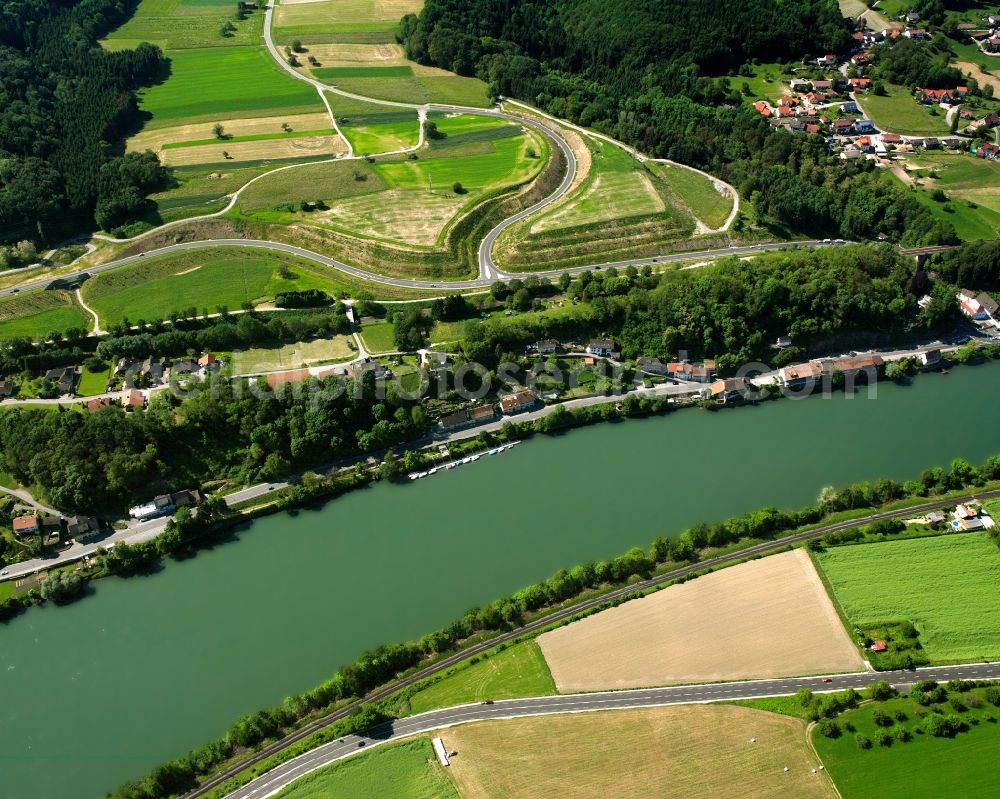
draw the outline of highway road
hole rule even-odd
[[[530,716],[629,709],[791,695],[804,687],[817,692],[864,688],[876,680],[883,679],[904,690],[914,682],[929,679],[945,682],[952,679],[982,680],[1000,678],[1000,663],[979,663],[942,667],[929,667],[911,671],[871,672],[831,675],[829,684],[820,676],[729,682],[634,690],[562,695],[499,701],[491,705],[477,704],[457,706],[396,720],[372,729],[363,735],[350,735],[315,748],[270,770],[241,788],[227,795],[224,799],[265,799],[276,794],[306,774],[380,745],[413,735],[467,723]]]
[[[898,509],[876,513],[863,517],[827,524],[811,530],[756,544],[739,551],[689,564],[556,611],[519,627],[462,650],[416,672],[376,690],[362,699],[351,702],[333,712],[312,721],[280,740],[261,749],[246,760],[227,769],[186,795],[183,799],[198,799],[252,765],[262,762],[278,752],[339,720],[345,718],[362,704],[380,701],[403,689],[444,671],[466,659],[487,651],[502,643],[510,643],[528,634],[653,587],[752,557],[773,553],[828,533],[854,528],[879,519],[908,518],[933,510],[944,509],[968,501],[1000,498],[1000,488],[942,500],[938,499]]]

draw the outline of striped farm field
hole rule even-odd
[[[837,601],[851,624],[862,628],[883,622],[908,620],[916,627],[923,650],[933,663],[994,660],[1000,657],[1000,550],[983,532],[857,545],[833,547],[817,555],[817,562],[825,574]]]
[[[423,4],[421,0],[321,0],[320,2],[298,3],[283,2],[278,6],[275,21],[275,35],[279,44],[288,44],[296,38],[307,44],[330,42],[365,43],[393,43],[400,19],[406,14],[419,12]]]
[[[54,290],[40,290],[0,299],[0,340],[18,337],[26,337],[38,340],[53,332],[63,332],[70,328],[88,328],[93,320],[77,303],[74,296],[70,292]]]
[[[341,131],[351,143],[356,153],[374,153],[387,152],[414,146],[419,141],[419,118],[415,109],[397,108],[364,102],[328,92],[328,99]]]
[[[323,67],[313,69],[311,74],[320,79],[374,78],[392,78],[405,77],[413,75],[413,69],[407,65],[397,65],[393,66],[345,66]]]
[[[252,116],[274,116],[280,113],[297,114],[322,111],[322,105],[316,92],[309,86],[283,73],[263,47],[204,48],[169,52],[172,75],[164,82],[141,91],[140,108],[153,116],[145,128],[167,127],[184,123],[221,121]]]

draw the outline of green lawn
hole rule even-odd
[[[410,742],[385,746],[334,764],[301,778],[277,795],[277,799],[423,799],[459,799],[458,794],[436,760],[430,741],[424,737]]]
[[[968,730],[949,738],[913,733],[921,721],[917,714],[929,711],[908,698],[895,698],[882,703],[866,704],[838,716],[837,721],[842,728],[849,721],[858,732],[845,731],[840,738],[830,739],[813,731],[812,740],[825,766],[844,799],[939,799],[958,795],[984,797],[997,795],[996,754],[1000,749],[1000,725],[996,721],[998,709],[989,705],[956,713],[949,704],[937,706],[946,714],[954,713],[968,724]],[[860,749],[854,736],[859,733],[874,741],[879,728],[872,719],[876,707],[886,713],[894,721],[886,730],[891,733],[901,729],[911,731],[910,741],[893,740],[890,746],[875,744],[868,750]],[[892,717],[897,711],[906,716],[903,722]],[[968,703],[968,693],[962,703]]]
[[[332,273],[328,277],[321,268],[291,257],[274,255],[260,251],[226,249],[163,256],[96,275],[85,283],[83,290],[85,301],[97,311],[105,327],[127,318],[133,322],[168,317],[173,310],[182,313],[193,307],[199,314],[206,310],[213,314],[220,305],[231,310],[238,310],[245,301],[256,303],[271,299],[281,291],[317,288],[332,293],[345,289]],[[289,270],[290,277],[284,279],[278,274],[282,265]]]
[[[373,353],[393,352],[397,350],[393,334],[393,325],[388,322],[377,322],[364,325],[360,333],[365,349]]]
[[[96,371],[92,371],[86,367],[81,370],[81,374],[76,392],[80,396],[91,396],[105,393],[108,379],[111,375],[110,365],[106,364],[104,368]]]
[[[945,113],[938,108],[938,115],[931,116],[930,107],[917,102],[906,87],[885,84],[887,96],[860,93],[856,95],[864,112],[880,129],[906,135],[947,135],[950,131],[945,121]]]
[[[413,695],[410,700],[411,713],[417,713],[490,699],[505,699],[556,694],[557,690],[543,655],[535,640],[528,640],[479,658],[477,662],[460,664],[442,679]]]
[[[38,290],[6,298],[0,300],[0,339],[17,337],[42,338],[53,332],[63,332],[70,328],[89,328],[93,320],[77,303],[73,294],[65,291],[51,290]]]
[[[319,97],[310,86],[289,76],[282,71],[262,46],[208,48],[170,51],[171,73],[167,81],[140,91],[140,108],[153,116],[146,128],[169,126],[188,122],[222,120],[244,117],[277,115],[283,113],[305,113],[323,110]]]
[[[724,224],[732,209],[733,203],[731,196],[717,191],[712,181],[705,175],[685,168],[671,165],[654,164],[650,167],[664,179],[681,202],[685,204],[698,219],[711,228],[719,228]]]
[[[882,622],[906,620],[914,624],[920,634],[920,642],[931,661],[938,663],[975,661],[1000,658],[1000,551],[987,535],[981,534],[950,534],[939,537],[835,547],[817,555],[817,561],[832,587],[837,602],[852,625],[863,628]]]

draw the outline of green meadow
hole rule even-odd
[[[930,113],[931,106],[926,106],[916,101],[907,87],[886,84],[886,96],[858,93],[859,104],[865,113],[879,128],[904,135],[929,135],[934,136],[947,135],[950,131],[945,119],[945,113],[938,108],[937,116]]]
[[[506,699],[557,694],[555,684],[543,655],[535,640],[528,640],[479,657],[475,661],[459,664],[442,678],[409,698],[410,711],[415,714],[431,710],[493,699]]]
[[[705,175],[683,167],[663,164],[649,164],[650,169],[665,181],[676,196],[701,222],[712,228],[720,228],[726,221],[733,207],[733,202],[730,196],[717,191],[712,181]]]
[[[490,105],[486,84],[475,78],[452,75],[413,75],[408,77],[393,77],[389,76],[344,78],[336,81],[337,88],[350,92],[380,99],[418,104],[437,103],[483,108]]]
[[[413,72],[412,67],[405,65],[395,66],[373,66],[369,67],[358,66],[321,67],[311,70],[314,77],[324,80],[331,79],[362,78],[392,78],[412,76]]]
[[[256,304],[271,299],[281,291],[317,288],[332,293],[346,289],[331,272],[329,277],[318,267],[289,256],[281,256],[253,250],[224,249],[193,252],[155,258],[96,275],[84,284],[83,298],[99,315],[105,327],[127,319],[133,322],[167,317],[173,312],[183,313],[194,307],[199,315],[205,311],[213,314],[220,305],[236,311],[246,302]],[[285,278],[279,273],[282,267],[289,271]]]
[[[426,737],[404,743],[384,746],[321,769],[298,780],[277,795],[275,799],[330,799],[334,797],[359,797],[385,799],[460,799],[457,792],[438,764],[430,742]]]
[[[263,10],[252,13],[244,20],[235,20],[236,1],[192,2],[188,0],[141,0],[133,16],[123,25],[108,35],[102,44],[109,49],[133,48],[144,40],[159,45],[165,52],[191,48],[217,47],[222,48],[244,45],[258,45],[261,39],[264,16]],[[228,20],[237,28],[230,36],[221,36],[220,27]]]
[[[908,620],[917,628],[921,645],[933,663],[978,661],[1000,657],[1000,549],[983,533],[973,533],[835,547],[817,555],[817,561],[832,587],[835,599],[852,626],[864,628],[882,622]]]
[[[73,294],[65,291],[51,290],[39,290],[0,299],[0,340],[17,337],[26,337],[34,339],[46,338],[52,332],[63,332],[70,328],[89,328],[93,319],[77,303]]]
[[[352,99],[330,92],[327,96],[342,132],[357,153],[379,153],[415,146],[419,139],[419,119],[416,110],[384,106]]]

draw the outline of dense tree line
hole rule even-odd
[[[959,287],[972,289],[993,290],[1000,289],[1000,242],[984,240],[965,244],[956,249],[940,253],[934,257],[933,268],[937,269],[945,279]]]
[[[946,46],[933,41],[929,42],[921,42],[901,37],[894,44],[873,48],[872,53],[872,61],[879,76],[890,82],[908,87],[951,88],[968,83],[960,69],[949,66],[951,55]]]
[[[535,340],[550,337],[564,339],[578,335],[614,335],[626,359],[644,355],[672,358],[683,349],[694,359],[717,358],[721,371],[731,371],[747,361],[770,361],[776,365],[804,355],[804,347],[848,334],[875,331],[886,333],[933,328],[951,320],[955,311],[954,291],[943,282],[932,288],[925,272],[917,272],[888,245],[793,251],[747,262],[732,258],[701,269],[666,272],[661,276],[644,275],[634,270],[621,274],[613,270],[581,274],[567,285],[567,291],[590,301],[571,314],[552,315],[530,314],[466,322],[462,346],[467,357],[492,367]],[[772,346],[778,336],[790,334],[797,346],[776,354]],[[919,310],[916,300],[930,289],[934,300],[928,308]]]
[[[404,17],[399,34],[410,58],[485,79],[494,94],[522,98],[555,115],[600,130],[657,157],[665,157],[714,173],[735,185],[766,225],[770,220],[797,230],[867,240],[883,234],[910,244],[955,242],[953,226],[935,218],[900,186],[878,179],[869,161],[846,163],[830,157],[820,136],[797,135],[773,127],[745,103],[726,75],[749,69],[750,59],[772,61],[846,50],[851,40],[835,2],[804,0],[779,3],[741,0],[721,14],[718,5],[705,0],[653,3],[600,0],[516,0],[503,8],[485,0],[429,0],[420,15]]]
[[[136,6],[134,0],[84,0],[75,4],[64,0],[23,0],[17,3],[5,3],[0,11],[0,232],[18,233],[28,227],[69,217],[91,220],[108,229],[138,217],[145,209],[145,195],[165,184],[168,174],[151,152],[120,155],[122,138],[138,124],[135,89],[152,83],[167,67],[159,48],[145,43],[133,50],[106,51],[97,44],[98,38],[127,19]]]
[[[191,487],[207,477],[230,478],[245,484],[277,478],[293,470],[364,452],[374,451],[421,436],[427,428],[423,408],[388,391],[385,399],[376,398],[374,378],[367,373],[361,385],[348,384],[346,391],[337,391],[334,377],[320,385],[327,391],[250,391],[223,380],[215,392],[207,390],[182,402],[164,393],[153,398],[146,413],[128,414],[116,407],[85,414],[59,409],[40,411],[14,408],[0,415],[0,464],[23,484],[40,486],[55,505],[68,511],[120,510],[129,502],[146,499],[161,490]]]

